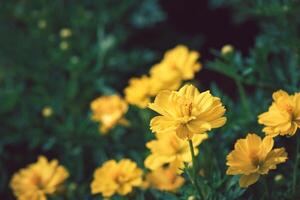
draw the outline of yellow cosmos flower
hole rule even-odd
[[[232,45],[226,44],[228,45],[224,45],[221,50],[221,53],[224,55],[226,55],[234,51],[234,47]]]
[[[25,168],[20,170],[20,171],[13,175],[10,185],[12,189],[14,194],[18,200],[45,200],[47,199],[46,195],[50,195],[54,193],[59,189],[63,182],[67,179],[69,175],[67,171],[64,167],[59,164],[57,160],[53,160],[49,162],[44,156],[40,156],[37,162],[32,164]]]
[[[136,163],[128,159],[123,159],[117,163],[115,160],[110,160],[104,163],[102,166],[95,170],[93,182],[91,184],[91,190],[93,194],[101,193],[105,197],[110,197],[114,195],[114,194],[118,194],[124,196],[131,192],[133,189],[133,187],[137,187],[141,186],[143,182],[142,177],[143,172],[137,165]]]
[[[142,78],[134,78],[130,79],[129,84],[130,85],[126,87],[124,91],[126,101],[130,104],[135,105],[141,108],[146,108],[147,106],[150,101],[151,81],[149,77],[145,76],[140,77]]]
[[[189,164],[192,160],[191,154],[188,142],[179,138],[175,132],[169,132],[162,134],[159,133],[157,135],[156,133],[157,139],[151,141],[146,144],[146,148],[150,149],[151,153],[145,160],[145,166],[150,169],[153,170],[157,169],[162,166],[169,163],[175,164],[177,167],[177,171],[180,172],[179,168],[183,168],[185,162]],[[197,146],[204,140],[209,136],[206,134],[200,134],[196,135],[192,138],[194,149],[196,155],[198,154],[198,150]]]
[[[245,139],[239,139],[235,144],[234,149],[227,157],[227,161],[228,169],[226,173],[229,175],[242,175],[240,179],[239,183],[241,187],[247,187],[255,183],[259,179],[260,175],[264,175],[268,173],[272,169],[276,169],[277,164],[285,162],[287,159],[287,154],[284,148],[277,148],[272,150],[274,143],[273,137],[266,136],[263,140],[255,134],[248,134]]]
[[[52,107],[48,106],[46,106],[42,109],[42,113],[43,117],[47,118],[48,117],[52,116],[53,112],[53,111]]]
[[[44,20],[42,19],[38,21],[38,26],[41,30],[42,29],[46,28],[47,24],[48,23]]]
[[[174,68],[162,62],[153,66],[150,71],[151,85],[151,95],[153,96],[157,95],[158,92],[162,90],[176,90],[179,88],[182,81],[181,77],[181,73],[177,70],[174,70]]]
[[[294,95],[290,95],[286,92],[282,90],[273,93],[273,102],[268,111],[259,115],[258,120],[259,123],[265,125],[265,127],[263,130],[266,134],[273,137],[279,135],[284,135],[291,136],[295,134],[297,130],[300,126],[300,93],[295,93]]]
[[[177,169],[171,166],[167,166],[169,167],[160,167],[153,171],[152,171],[146,175],[146,181],[149,185],[149,187],[152,187],[162,191],[176,192],[184,183],[185,182],[184,178],[179,175],[176,173]]]
[[[100,129],[101,133],[105,134],[106,133],[111,129],[118,124],[125,124],[127,123],[126,119],[123,118],[123,115],[127,112],[128,108],[127,104],[120,96],[116,95],[113,95],[109,96],[103,96],[98,98],[93,101],[92,101],[90,106],[93,113],[92,118],[93,120],[101,123]]]
[[[167,91],[169,90],[160,91],[156,97],[154,103],[149,104],[149,108],[157,112],[163,116],[157,116],[152,119],[150,123],[151,129],[154,132],[160,132],[175,131],[180,138],[184,139],[188,139],[192,138],[194,134],[201,134],[212,129],[220,127],[224,125],[226,121],[226,117],[224,117],[225,109],[221,102],[219,98],[212,96],[209,91],[204,92],[200,93],[197,88],[192,85],[186,85],[178,91]]]
[[[72,34],[72,30],[68,28],[64,28],[60,30],[60,37],[65,38],[70,37]]]
[[[189,80],[194,78],[194,74],[200,70],[202,66],[201,65],[198,61],[200,55],[198,52],[194,51],[189,51],[189,50],[186,46],[182,45],[179,45],[172,49],[166,52],[162,61],[164,64],[178,71],[181,75],[182,80]]]
[[[67,50],[69,47],[69,43],[65,41],[63,41],[59,44],[61,45],[59,46],[61,50]]]

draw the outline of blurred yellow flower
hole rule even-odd
[[[274,177],[274,181],[277,182],[278,182],[284,179],[283,175],[282,174],[278,174]]]
[[[264,125],[266,127],[262,130],[267,134],[273,137],[279,135],[284,135],[291,136],[295,134],[297,130],[300,126],[300,93],[295,93],[294,95],[290,95],[286,92],[282,90],[273,93],[273,102],[268,111],[259,115],[258,120],[259,123]]]
[[[38,26],[41,30],[42,29],[46,28],[47,24],[48,23],[44,20],[42,19],[38,21]]]
[[[37,162],[29,165],[29,166],[23,169],[13,175],[10,185],[15,195],[18,200],[45,200],[47,199],[46,195],[49,195],[54,193],[59,189],[63,182],[67,179],[69,175],[67,170],[63,166],[59,165],[58,160],[53,160],[49,162],[44,156],[40,156]]]
[[[102,166],[95,170],[93,182],[91,184],[91,190],[93,194],[101,193],[105,197],[110,197],[114,195],[114,194],[118,194],[124,196],[131,192],[133,189],[133,187],[141,187],[143,182],[142,178],[142,174],[143,174],[142,170],[138,167],[136,163],[128,159],[123,159],[117,163],[115,160],[110,160],[104,163]]]
[[[167,132],[162,134],[156,133],[157,139],[151,141],[146,144],[146,147],[151,150],[151,154],[146,158],[144,163],[146,167],[152,170],[155,170],[164,165],[170,163],[176,165],[177,170],[178,174],[181,170],[179,169],[184,167],[184,163],[188,163],[192,161],[191,153],[188,142],[179,138],[175,132]],[[196,155],[198,154],[198,150],[197,146],[204,140],[209,136],[206,134],[198,134],[192,138],[194,149]]]
[[[157,116],[152,119],[150,123],[151,129],[154,132],[162,132],[175,131],[180,138],[184,139],[188,139],[192,138],[194,134],[201,134],[214,128],[220,127],[224,125],[226,121],[226,117],[224,117],[225,109],[221,102],[219,98],[212,96],[209,91],[207,91],[200,93],[197,88],[192,85],[186,85],[178,91],[167,91],[169,90],[160,91],[156,97],[154,103],[149,104],[149,108],[157,112],[163,116]]]
[[[180,73],[182,81],[183,80],[189,80],[194,78],[194,74],[199,71],[202,67],[202,66],[198,61],[200,55],[198,52],[194,51],[190,51],[186,46],[182,45],[177,45],[176,47],[166,52],[162,61],[165,65],[172,68]],[[163,75],[167,77],[167,74]]]
[[[64,28],[60,30],[60,37],[62,38],[66,38],[71,36],[72,34],[72,33],[71,29],[67,28]]]
[[[127,124],[127,120],[123,117],[126,112],[127,112],[128,108],[128,106],[126,102],[118,95],[112,95],[108,96],[102,96],[92,101],[90,107],[92,111],[92,120],[96,121],[101,123],[100,130],[102,134],[108,133],[107,132],[118,124]]]
[[[228,45],[224,45],[221,50],[221,54],[225,55],[230,53],[234,51],[234,47],[232,45],[226,44]]]
[[[162,62],[153,66],[150,71],[151,87],[151,95],[153,96],[157,95],[159,91],[164,90],[176,90],[179,88],[182,81],[180,72]]]
[[[187,200],[196,200],[196,197],[194,196],[189,196]]]
[[[50,117],[53,113],[53,111],[52,107],[48,106],[46,106],[42,109],[42,113],[43,117],[48,118],[46,117]]]
[[[63,50],[67,50],[69,47],[69,43],[65,41],[62,41],[60,44],[60,49]]]
[[[126,101],[130,104],[135,105],[141,108],[146,108],[150,100],[151,83],[150,78],[146,76],[142,76],[141,78],[134,78],[130,79],[129,84],[130,85],[126,87],[124,91]]]
[[[227,161],[228,169],[226,173],[229,175],[242,175],[240,179],[239,183],[241,187],[247,187],[255,183],[259,179],[260,175],[264,175],[268,173],[272,169],[276,169],[276,165],[285,162],[287,159],[287,154],[284,148],[277,148],[272,150],[274,143],[273,137],[266,136],[263,140],[255,134],[248,134],[245,139],[239,139],[235,144],[234,149],[227,157]]]
[[[146,181],[149,185],[149,187],[152,187],[162,191],[176,192],[184,183],[185,182],[184,178],[176,173],[177,169],[173,167],[171,165],[167,167],[160,167],[150,172],[146,175]]]

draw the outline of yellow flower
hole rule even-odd
[[[48,106],[45,106],[42,111],[43,118],[44,117],[46,118],[49,117],[53,114],[53,111],[52,107]]]
[[[69,47],[69,43],[65,41],[62,41],[60,44],[60,49],[63,50],[67,50]]]
[[[93,101],[92,101],[90,106],[93,113],[92,118],[92,120],[96,121],[101,123],[100,130],[102,134],[106,133],[111,129],[118,124],[126,124],[127,120],[123,118],[123,115],[127,112],[128,108],[127,104],[120,96],[116,95],[112,95],[110,96],[103,96],[98,98]]]
[[[187,200],[196,200],[196,197],[194,196],[189,196]]]
[[[139,187],[143,184],[142,176],[143,172],[137,165],[136,163],[128,159],[123,159],[117,163],[115,160],[110,160],[104,163],[102,166],[95,170],[93,182],[91,184],[91,190],[93,194],[101,193],[105,197],[110,197],[114,195],[114,194],[118,194],[124,196],[131,192],[133,189],[133,187]]]
[[[226,173],[229,175],[242,175],[240,179],[239,183],[241,187],[247,187],[255,183],[259,179],[260,175],[264,175],[268,173],[272,169],[276,169],[277,164],[285,162],[287,159],[287,154],[284,148],[277,148],[272,150],[274,143],[273,137],[266,136],[263,140],[255,134],[248,134],[245,139],[240,139],[235,143],[234,150],[228,154],[226,163],[229,167]]]
[[[67,28],[64,28],[60,30],[60,37],[65,38],[69,37],[73,34],[72,33],[71,29]]]
[[[153,96],[157,95],[158,92],[162,90],[176,90],[179,88],[182,81],[181,78],[181,73],[170,66],[162,62],[153,66],[150,71],[151,87],[151,95]]]
[[[179,175],[175,172],[178,170],[171,166],[167,166],[169,167],[160,167],[153,171],[152,171],[146,175],[146,180],[150,187],[152,187],[162,191],[176,192],[184,183],[184,178]]]
[[[42,19],[38,21],[38,26],[41,30],[42,29],[46,28],[47,24],[48,23],[44,20]]]
[[[219,98],[212,96],[209,91],[207,91],[200,93],[197,88],[192,85],[186,85],[178,91],[167,91],[169,90],[160,91],[156,97],[154,103],[149,104],[149,108],[157,112],[163,116],[157,116],[152,119],[150,123],[151,129],[154,132],[160,132],[175,131],[180,138],[184,139],[188,139],[192,138],[194,134],[201,134],[214,128],[220,127],[224,125],[226,121],[226,117],[224,117],[225,109],[221,102]]]
[[[62,184],[67,178],[69,175],[67,171],[64,167],[59,164],[57,160],[53,160],[49,162],[44,156],[40,156],[37,162],[29,165],[27,168],[22,169],[18,172],[13,175],[10,185],[14,193],[18,200],[47,200],[46,196],[55,193],[59,189]]]
[[[189,80],[194,78],[194,73],[199,71],[202,67],[198,60],[200,56],[198,52],[194,51],[189,51],[189,50],[186,46],[182,45],[177,45],[175,48],[170,50],[166,52],[162,61],[164,64],[178,71],[181,75],[182,80]]]
[[[295,134],[297,130],[300,126],[300,93],[295,93],[294,95],[290,95],[282,90],[273,93],[273,102],[268,111],[259,115],[258,123],[265,125],[265,127],[263,130],[266,134],[273,137],[279,135],[284,135],[291,136]]]
[[[130,104],[135,105],[141,108],[146,108],[148,104],[150,101],[150,97],[151,83],[150,78],[146,76],[142,76],[141,78],[134,78],[130,79],[129,84],[130,85],[126,87],[124,91],[126,101]]]
[[[225,45],[224,45],[221,50],[221,53],[224,55],[228,54],[234,51],[234,47],[231,45],[227,45],[229,44]]]
[[[281,174],[277,174],[274,178],[275,183],[276,182],[279,182],[284,179],[283,175]]]
[[[163,134],[159,133],[156,133],[157,139],[151,141],[146,144],[146,147],[151,150],[151,154],[146,158],[144,163],[147,168],[154,170],[159,168],[166,164],[171,163],[177,165],[177,171],[180,172],[180,168],[184,168],[184,163],[188,163],[192,161],[192,159],[188,142],[179,138],[175,132],[168,132]],[[198,154],[198,150],[197,146],[204,140],[208,138],[207,134],[197,134],[192,139],[196,156]]]

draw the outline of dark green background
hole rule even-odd
[[[228,122],[224,127],[213,132],[209,140],[200,147],[201,151],[200,163],[207,172],[207,199],[263,199],[265,194],[260,182],[246,191],[239,188],[237,182],[238,177],[230,177],[225,175],[226,154],[231,150],[236,139],[244,136],[249,132],[256,132],[262,136],[261,127],[257,123],[257,115],[266,110],[271,101],[271,93],[279,88],[292,92],[299,91],[300,60],[300,2],[295,0],[213,0],[209,1],[195,0],[160,0],[101,0],[97,1],[45,0],[12,0],[0,1],[0,199],[7,200],[13,199],[12,191],[7,187],[12,174],[28,164],[36,161],[38,155],[44,154],[49,158],[57,158],[69,171],[71,175],[66,184],[65,194],[51,199],[97,199],[101,197],[90,195],[89,187],[94,169],[108,159],[128,157],[136,161],[141,167],[148,152],[144,145],[152,136],[149,129],[149,122],[152,112],[131,107],[126,116],[132,124],[129,128],[117,127],[105,138],[98,133],[98,125],[90,120],[89,103],[98,96],[105,94],[121,93],[128,83],[129,78],[147,73],[152,64],[159,62],[165,51],[179,44],[185,44],[190,48],[201,52],[204,69],[198,73],[194,82],[201,90],[211,89],[213,94],[221,97],[227,109]],[[290,159],[287,163],[280,165],[278,170],[271,172],[267,178],[269,187],[272,192],[272,199],[296,199],[291,194],[291,171],[294,158],[295,138],[281,138],[276,140],[276,146],[286,146]],[[185,199],[194,192],[192,186],[188,183],[175,195],[152,190],[146,192],[138,190],[128,199]],[[220,54],[220,47],[229,43],[235,47],[235,52],[225,56]],[[55,113],[47,119],[40,113],[45,106],[51,106]],[[66,39],[60,38],[59,33],[62,28],[72,29],[72,36]],[[274,182],[273,177],[279,173],[284,175],[284,181]],[[62,41],[68,42],[69,47],[66,51],[59,48]],[[44,30],[38,27],[39,20],[44,20],[47,24]]]

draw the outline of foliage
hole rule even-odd
[[[131,106],[125,117],[131,124],[127,127],[117,126],[106,135],[99,135],[98,123],[92,122],[89,105],[91,101],[102,95],[119,93],[121,96],[130,78],[146,74],[150,66],[159,60],[167,49],[175,46],[180,40],[201,50],[199,36],[188,37],[183,33],[173,33],[170,29],[166,32],[173,41],[171,45],[162,38],[150,38],[153,44],[148,46],[140,43],[135,39],[136,33],[161,30],[158,26],[167,26],[166,22],[167,14],[162,11],[157,0],[133,0],[119,1],[113,0],[87,1],[33,0],[29,2],[13,0],[1,2],[0,11],[0,132],[0,199],[14,199],[9,184],[13,173],[33,162],[41,155],[57,159],[68,169],[70,176],[64,189],[64,195],[51,197],[51,199],[100,199],[90,193],[90,186],[94,170],[107,160],[112,159],[130,158],[143,168],[144,159],[149,153],[145,146],[146,142],[154,138],[149,128],[150,119],[155,115],[152,111]],[[300,2],[293,0],[246,1],[238,0],[209,0],[211,9],[226,6],[233,10],[234,23],[240,23],[248,19],[256,20],[260,28],[260,33],[256,36],[254,46],[250,48],[247,54],[235,49],[225,55],[216,49],[210,49],[214,59],[202,60],[204,70],[198,72],[210,71],[216,77],[226,77],[235,83],[229,92],[223,88],[225,83],[212,79],[208,85],[202,84],[201,79],[192,81],[202,90],[210,89],[214,95],[220,97],[226,108],[227,123],[224,127],[212,131],[208,140],[200,145],[199,162],[204,175],[197,178],[203,186],[206,199],[263,199],[267,195],[261,180],[246,190],[239,187],[237,176],[226,176],[226,156],[232,149],[237,138],[245,137],[248,132],[255,132],[262,136],[262,127],[257,122],[257,116],[267,110],[272,100],[272,93],[279,88],[291,92],[299,92],[300,76]],[[289,161],[280,165],[266,177],[270,199],[300,199],[300,193],[292,194],[292,173],[296,152],[296,138],[291,138],[276,138],[277,146],[286,148]],[[153,199],[184,200],[196,193],[190,182],[186,181],[185,185],[175,194],[154,190],[137,190],[127,199]],[[53,111],[52,115],[45,117],[42,110],[46,107],[51,107]],[[64,37],[61,30],[67,28],[72,34]],[[277,175],[283,175],[281,180],[276,179]],[[117,195],[114,199],[123,199]]]

